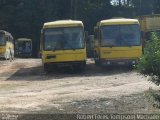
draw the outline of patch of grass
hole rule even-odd
[[[153,106],[155,108],[160,109],[160,91],[155,91],[150,88],[145,94],[146,97],[150,99],[149,100]]]

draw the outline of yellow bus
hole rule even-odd
[[[98,65],[106,66],[115,65],[133,65],[137,63],[137,61],[142,54],[142,48],[141,35],[139,21],[135,19],[130,19],[123,18],[119,19],[113,19],[103,20],[97,23],[97,25],[95,28],[95,46],[94,50],[95,50],[94,54],[95,58],[95,63]]]
[[[44,69],[47,73],[48,71],[49,70],[54,68],[50,68],[50,66],[54,67],[55,66],[62,67],[66,66],[70,66],[76,69],[82,70],[85,68],[86,62],[86,47],[85,42],[84,27],[82,22],[81,21],[65,20],[60,20],[58,21],[57,21],[45,23],[41,32],[41,49],[42,61],[44,68]]]
[[[143,44],[143,48],[145,48],[145,45],[146,41],[151,39],[151,33],[154,32],[158,33],[159,35],[160,31],[160,21],[159,23],[160,19],[160,14],[152,14],[148,15],[144,15],[140,16],[137,17],[140,23],[141,29],[142,34],[143,32],[142,36],[143,40],[142,38],[143,42],[142,42]]]
[[[32,55],[32,39],[26,38],[18,38],[15,42],[15,47],[16,55],[20,57],[31,57]]]
[[[12,35],[8,32],[3,30],[0,30],[0,58],[5,58],[6,60],[9,59],[11,60],[12,59],[13,61],[14,57],[14,44]]]

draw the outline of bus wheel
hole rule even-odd
[[[4,58],[7,60],[11,59],[10,58],[9,53],[7,52],[5,52]]]
[[[12,60],[16,59],[14,58],[14,54],[12,54]]]
[[[10,51],[9,56],[10,63],[13,59],[12,58],[12,53]]]
[[[49,65],[44,63],[43,66],[44,72],[49,73],[51,72]]]
[[[77,72],[84,72],[86,68],[86,63],[77,63],[73,65],[73,70]]]
[[[95,60],[95,64],[96,66],[100,66],[101,64],[100,60]]]
[[[11,59],[14,60],[14,52],[12,50],[11,55]]]
[[[129,69],[132,70],[136,67],[134,65],[130,64],[126,67]]]

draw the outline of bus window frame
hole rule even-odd
[[[51,29],[64,28],[79,28],[77,27],[82,28],[83,32],[82,30],[83,34],[83,42],[84,46],[82,48],[74,49],[77,50],[81,50],[86,48],[86,44],[85,35],[84,27],[82,26],[75,26],[73,27],[62,27],[50,28],[46,28],[41,31],[43,31],[42,36],[43,40],[42,38],[42,50],[45,51],[53,51],[51,50],[47,50],[43,49],[45,48],[45,34],[44,36],[45,32],[46,29]],[[55,49],[58,50],[72,50],[72,48],[70,49]]]
[[[7,44],[6,39],[6,35],[7,34],[3,33],[4,39],[4,44],[0,45],[1,46],[6,46],[6,42]]]
[[[133,45],[136,46],[142,46],[142,41],[141,34],[140,25],[138,24],[124,24],[120,25],[116,25],[120,27],[120,26],[127,25],[137,25],[139,29],[136,30],[139,30],[140,34],[139,41],[140,39],[140,44],[138,45]],[[111,47],[109,46],[103,46],[101,42],[102,42],[102,33],[101,31],[102,27],[104,27],[104,26],[100,26],[100,30],[99,28],[100,32],[100,35],[101,37],[99,38],[100,42],[100,47]],[[127,46],[123,46],[119,45],[121,46],[112,46],[115,47],[129,47]],[[115,26],[113,25],[104,25],[107,26]],[[119,31],[121,32],[120,29]]]

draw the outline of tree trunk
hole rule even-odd
[[[121,0],[119,0],[119,6],[121,6]]]

